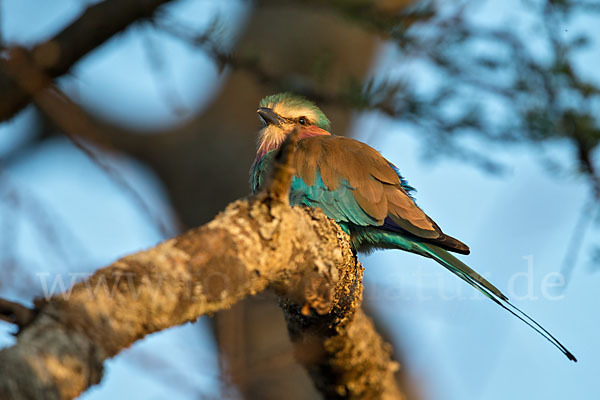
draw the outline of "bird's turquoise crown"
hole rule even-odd
[[[284,92],[264,97],[260,102],[259,107],[267,107],[273,109],[277,104],[281,104],[290,108],[306,108],[313,112],[316,117],[316,126],[329,132],[330,128],[330,122],[329,120],[316,104],[302,96],[289,92]]]

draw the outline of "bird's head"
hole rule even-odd
[[[260,102],[257,112],[263,126],[259,133],[259,138],[257,156],[258,160],[268,152],[279,147],[283,142],[288,134],[296,128],[300,128],[300,138],[319,135],[329,135],[330,123],[328,119],[325,115],[315,104],[304,97],[285,92],[265,97]]]

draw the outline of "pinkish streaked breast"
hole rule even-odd
[[[256,157],[254,163],[261,159],[264,155],[280,146],[291,131],[291,130],[281,135],[270,135],[266,134],[261,136]],[[315,125],[309,126],[298,126],[299,131],[299,140],[309,137],[327,135],[332,135],[327,131]]]

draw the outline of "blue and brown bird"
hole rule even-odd
[[[293,165],[296,171],[292,181],[289,197],[291,205],[300,205],[322,209],[327,216],[336,221],[349,236],[354,250],[361,252],[367,252],[377,249],[400,249],[433,259],[531,327],[558,348],[571,360],[576,361],[575,357],[543,327],[510,303],[504,294],[480,275],[449,252],[469,255],[469,247],[460,241],[444,233],[436,223],[417,205],[413,196],[415,189],[408,184],[395,165],[384,158],[379,152],[367,145],[354,139],[332,135],[330,131],[330,121],[316,105],[303,97],[289,93],[281,93],[261,99],[257,113],[264,126],[260,131],[256,158],[251,168],[250,184],[253,192],[257,192],[267,177],[277,150],[292,131],[299,129],[299,137],[294,154]]]

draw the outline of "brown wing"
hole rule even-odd
[[[314,185],[317,169],[327,190],[334,191],[346,182],[352,189],[353,197],[364,212],[373,218],[382,229],[394,230],[411,235],[424,241],[430,242],[452,251],[468,254],[468,247],[459,241],[444,234],[434,221],[419,208],[402,187],[399,177],[390,164],[379,152],[367,145],[353,139],[335,136],[316,136],[299,141],[295,159],[297,173],[307,185]]]

